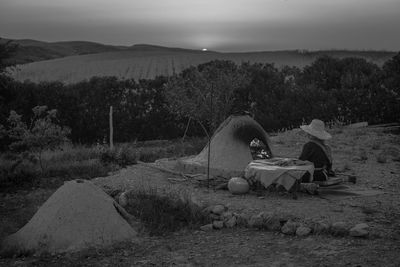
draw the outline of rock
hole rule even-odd
[[[312,229],[306,226],[301,226],[297,228],[296,233],[297,236],[306,236],[310,234],[312,230]]]
[[[354,227],[350,229],[349,234],[350,236],[357,237],[365,237],[369,235],[369,230],[368,232],[369,227],[368,225],[364,223],[361,223],[354,226]]]
[[[315,222],[313,225],[313,231],[315,234],[319,234],[328,232],[329,230],[329,225],[326,223],[322,221],[318,221],[320,222]]]
[[[233,228],[236,224],[236,218],[237,217],[233,216],[229,219],[230,220],[224,221],[225,226],[228,228]]]
[[[224,222],[222,221],[213,221],[213,224],[212,224],[215,229],[222,229],[224,225]]]
[[[216,205],[212,208],[211,212],[215,214],[220,215],[226,210],[226,207],[223,205]]]
[[[279,217],[274,214],[266,213],[263,212],[258,215],[263,218],[263,228],[267,229],[271,231],[280,231],[281,228],[280,221]]]
[[[342,222],[335,222],[337,223],[333,223],[331,227],[331,232],[333,235],[342,236],[347,235],[348,233],[348,227],[346,223]]]
[[[224,212],[223,212],[220,217],[222,219],[220,220],[227,221],[229,220],[233,217],[233,213],[228,211]]]
[[[209,231],[213,230],[213,224],[207,224],[202,226],[201,225],[200,230],[205,231]]]
[[[290,220],[286,222],[281,229],[282,234],[291,235],[295,234],[298,227],[298,223],[294,222]]]
[[[125,207],[129,204],[129,200],[127,194],[127,192],[124,192],[119,196],[118,201],[119,205],[123,207]]]
[[[254,215],[250,217],[248,221],[248,226],[252,228],[262,228],[263,226],[263,222],[264,222],[263,218],[259,215]]]
[[[279,218],[280,224],[282,225],[286,223],[287,221],[292,220],[292,221],[296,219],[296,218],[293,214],[285,212],[281,212],[274,215],[278,218]]]

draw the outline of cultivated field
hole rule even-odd
[[[221,53],[209,51],[204,52],[193,50],[168,48],[143,45],[114,52],[108,52],[84,55],[77,55],[19,65],[11,72],[13,77],[19,81],[29,80],[34,82],[47,81],[61,81],[67,83],[73,83],[88,79],[94,76],[114,76],[124,79],[151,79],[162,74],[166,76],[181,72],[183,69],[213,60],[230,60],[238,64],[245,62],[256,63],[273,63],[276,67],[286,66],[296,66],[301,68],[312,63],[318,57],[324,55],[328,55],[339,58],[348,57],[360,57],[381,65],[395,54],[388,52],[368,52],[334,51],[307,52],[297,51],[256,52],[242,53]]]

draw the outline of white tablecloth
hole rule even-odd
[[[301,161],[296,159],[284,158],[271,158],[273,159],[255,160],[248,164],[245,170],[245,179],[252,181],[258,181],[266,188],[272,184],[282,185],[286,190],[290,190],[296,181],[300,179],[306,172],[309,172],[311,180],[313,179],[314,167],[312,163],[307,161]]]

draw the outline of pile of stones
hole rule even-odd
[[[340,236],[367,237],[369,236],[369,226],[364,223],[360,223],[352,227],[348,224],[344,222],[339,222],[329,223],[324,221],[320,221],[305,223],[300,222],[297,218],[288,214],[282,214],[263,212],[252,216],[241,213],[231,212],[225,205],[215,205],[204,208],[204,212],[208,213],[212,223],[207,224],[200,227],[201,231],[207,231],[216,230],[224,228],[245,227],[271,231],[280,232],[286,235],[307,236],[311,234],[329,234],[335,236]]]

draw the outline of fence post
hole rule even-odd
[[[110,106],[109,118],[109,122],[110,136],[109,134],[110,141],[109,139],[110,146],[110,150],[113,150],[114,149],[113,138],[113,108],[114,107]]]

